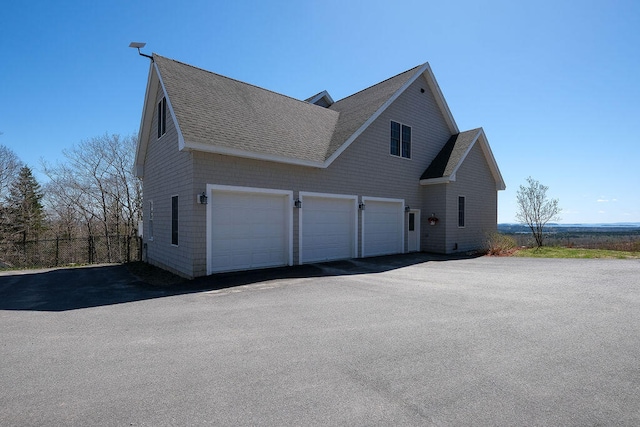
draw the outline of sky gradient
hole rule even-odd
[[[3,5],[0,26],[0,143],[10,148],[39,175],[40,160],[63,161],[63,150],[92,137],[115,133],[125,135],[138,133],[149,63],[128,46],[131,41],[147,42],[146,53],[153,52],[302,100],[325,89],[335,101],[424,62],[429,62],[460,130],[483,127],[508,188],[499,193],[498,222],[514,222],[516,192],[529,175],[549,187],[549,196],[560,200],[562,223],[640,222],[640,135],[634,128],[640,121],[640,2],[631,0],[514,2],[510,1],[287,1],[132,1],[90,2],[73,0],[14,2]]]

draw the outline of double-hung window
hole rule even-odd
[[[167,111],[166,99],[164,96],[161,101],[158,103],[158,107],[157,112],[158,110],[157,125],[157,137],[159,138],[166,133],[166,109]]]
[[[390,154],[396,156],[411,159],[411,127],[401,124],[397,122],[391,121],[390,146]]]

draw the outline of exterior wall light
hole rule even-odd
[[[208,200],[208,198],[205,192],[200,193],[202,194],[197,195],[197,202],[200,204],[206,205]]]
[[[302,207],[302,201],[300,199],[296,199],[294,203],[294,207],[298,209],[301,209]]]
[[[408,206],[405,206],[405,212],[409,212],[411,210],[410,206],[406,205]]]
[[[359,204],[359,209],[361,210],[365,210],[365,203],[363,202]]]

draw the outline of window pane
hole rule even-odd
[[[402,128],[402,157],[409,158],[411,157],[411,127],[403,125]]]
[[[413,213],[409,213],[409,231],[415,231],[415,214]]]
[[[458,226],[460,227],[464,227],[465,225],[465,197],[461,196],[460,195],[458,202],[459,206],[458,213]]]
[[[390,150],[390,154],[397,156],[401,155],[400,154],[400,124],[392,121],[391,124],[391,133]]]
[[[171,230],[171,243],[174,245],[178,245],[178,196],[172,196],[172,207]]]

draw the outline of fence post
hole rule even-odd
[[[127,236],[126,239],[126,262],[129,263],[130,261],[130,246],[131,236]]]
[[[88,239],[88,264],[92,264],[93,262],[93,240],[92,236],[89,236]]]

